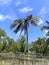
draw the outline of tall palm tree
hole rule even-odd
[[[26,50],[28,53],[28,29],[30,25],[31,24],[35,26],[40,27],[39,24],[38,26],[36,21],[39,21],[39,18],[37,17],[33,17],[31,14],[29,15],[25,18],[23,18],[13,21],[15,22],[11,25],[11,29],[15,28],[14,29],[15,34],[16,33],[20,30],[21,30],[20,36],[23,30],[24,31],[26,38],[26,43],[27,43],[26,47],[27,45]]]

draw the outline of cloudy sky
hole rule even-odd
[[[49,20],[48,15],[49,17],[49,0],[0,0],[0,29],[1,27],[4,31],[5,30],[9,37],[10,36],[12,38],[16,39],[15,40],[19,38],[19,33],[15,34],[11,29],[10,31],[10,26],[13,22],[15,19],[26,17],[28,14],[32,14],[34,16],[38,16],[43,18],[43,20],[38,24],[41,25],[45,24],[45,20]],[[29,41],[36,40],[37,38],[45,36],[45,32],[48,32],[46,31],[41,32],[38,28],[37,28],[33,26],[31,26],[32,30],[30,33],[30,30],[28,34],[29,36]]]

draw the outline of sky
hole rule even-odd
[[[13,31],[13,30],[10,29],[10,25],[14,22],[14,20],[21,18],[25,18],[27,15],[32,14],[35,18],[37,16],[42,18],[42,19],[39,23],[40,26],[45,25],[45,20],[49,20],[49,16],[48,18],[49,14],[49,0],[0,0],[0,28],[1,28],[6,31],[7,35],[16,40],[20,37],[19,36],[20,32],[19,31],[16,35]],[[30,28],[31,26],[32,31],[29,30],[28,33],[29,42],[33,41],[40,37],[44,37],[47,31],[47,30],[41,32],[40,29],[37,28],[31,25]]]

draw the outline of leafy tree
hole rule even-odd
[[[20,43],[18,39],[14,44],[13,47],[13,52],[15,53],[20,52]]]
[[[46,43],[45,54],[49,54],[49,37],[46,41]]]
[[[6,36],[6,32],[0,28],[0,38]]]
[[[6,48],[7,52],[13,52],[13,47],[15,43],[15,41],[11,38],[7,36],[6,35],[7,46],[7,50]]]
[[[1,41],[0,42],[0,52],[2,52],[2,49],[3,45]]]
[[[6,38],[6,32],[2,29],[0,27],[0,53],[2,51],[3,47],[3,40],[5,36]]]
[[[4,51],[5,52],[7,47],[7,43],[6,38],[3,38],[2,40],[3,44],[2,51]]]
[[[22,36],[20,40],[20,50],[21,52],[25,52],[25,42],[26,40],[24,36]]]
[[[42,56],[45,54],[44,52],[46,48],[46,39],[44,38],[38,38],[38,40],[36,40],[36,41],[31,44],[33,44],[31,49],[29,50],[34,51],[35,51],[38,57],[39,55]]]

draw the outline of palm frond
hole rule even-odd
[[[15,26],[16,28],[17,23],[18,22],[14,22],[10,27],[12,30]]]
[[[35,18],[32,18],[30,22],[31,22],[31,24],[37,27],[41,30],[41,26],[37,24],[39,23],[37,21],[39,20]]]
[[[20,23],[16,28],[14,31],[16,33],[21,29],[22,23]]]
[[[38,16],[39,17],[35,17],[35,19],[38,23],[39,22],[43,19],[42,18]]]
[[[19,37],[20,37],[23,31],[23,27],[22,27]]]
[[[49,26],[43,26],[41,29],[43,30],[44,29],[49,29]]]
[[[22,19],[17,19],[19,20],[15,20],[13,24],[12,24],[10,28],[12,29],[16,27],[18,25],[24,20]]]
[[[30,23],[34,25],[37,26],[36,19],[32,18],[30,22],[32,22]]]
[[[29,20],[32,18],[32,14],[31,14],[27,16],[26,19]]]
[[[46,19],[46,22],[49,26],[49,23]]]
[[[20,18],[19,20],[18,18],[18,21],[19,23],[23,21],[24,20]]]

